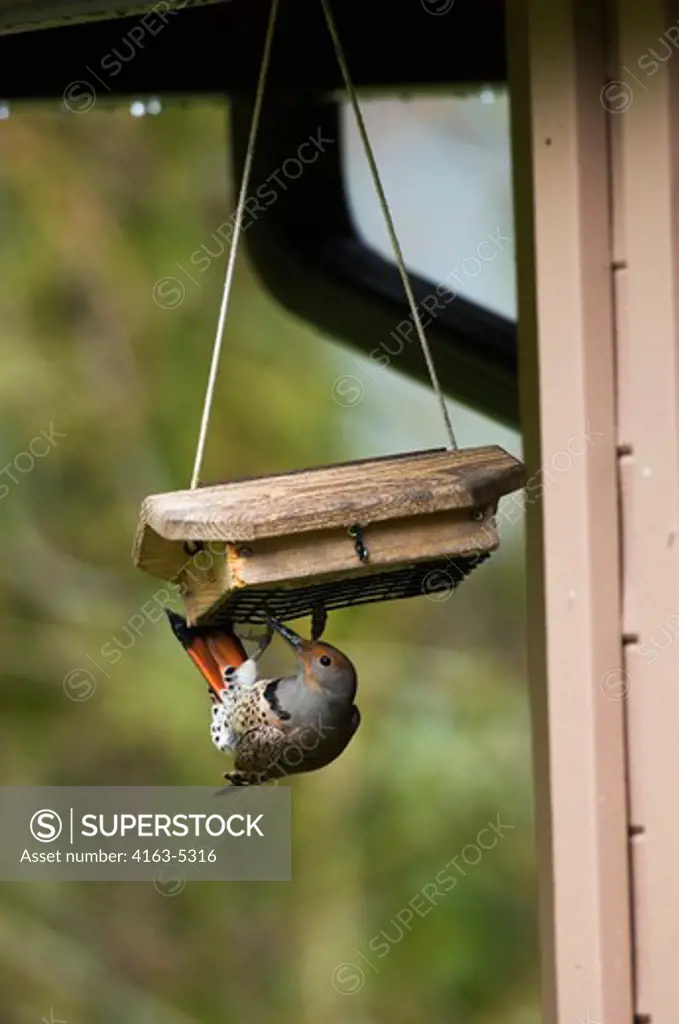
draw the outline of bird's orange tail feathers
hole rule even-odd
[[[189,626],[182,616],[166,608],[166,613],[173,632],[198,668],[213,692],[218,696],[226,688],[225,673],[228,668],[237,668],[247,660],[247,654],[239,638],[227,628],[213,628],[205,626]]]

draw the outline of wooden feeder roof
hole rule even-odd
[[[500,497],[517,489],[524,483],[524,465],[496,445],[458,451],[438,449],[274,475],[151,496],[143,502],[140,529],[135,546],[135,561],[143,568],[145,538],[150,530],[168,541],[223,541],[236,543],[309,531],[337,528],[445,511],[478,509],[497,504]]]

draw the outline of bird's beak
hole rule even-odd
[[[274,618],[269,617],[269,623],[283,638],[287,640],[296,651],[300,652],[305,644],[304,639],[291,629]]]

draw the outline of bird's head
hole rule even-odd
[[[303,673],[306,681],[310,688],[317,689],[340,696],[353,698],[357,684],[356,671],[351,661],[340,651],[330,645],[318,641],[306,640],[291,629],[271,617],[269,623],[294,649],[299,668]]]

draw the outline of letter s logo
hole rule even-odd
[[[60,816],[54,811],[48,809],[44,809],[34,813],[32,817],[29,825],[31,833],[35,839],[41,842],[51,842],[58,838],[61,833],[63,826]]]

